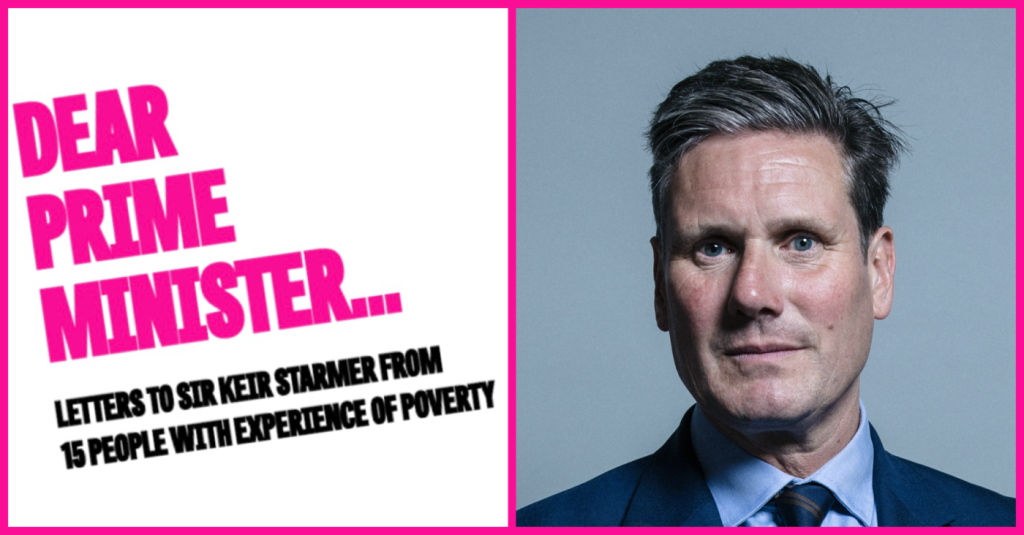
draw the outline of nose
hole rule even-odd
[[[784,301],[782,297],[783,275],[771,250],[756,244],[752,244],[743,250],[738,269],[734,276],[728,304],[728,312],[733,316],[740,315],[756,320],[766,316],[776,317],[782,314]]]

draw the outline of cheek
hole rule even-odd
[[[676,369],[682,382],[699,403],[706,403],[713,389],[710,385],[717,382],[710,377],[715,376],[713,359],[700,358],[706,351],[709,341],[716,331],[720,318],[720,312],[723,308],[720,283],[708,277],[688,273],[682,269],[677,269],[669,275],[669,302],[671,327],[670,332]]]
[[[792,280],[791,292],[792,300],[806,320],[816,325],[821,329],[833,336],[857,323],[856,319],[864,314],[866,310],[870,311],[870,295],[867,289],[866,272],[831,268],[827,268],[822,272],[796,274]]]
[[[728,288],[720,278],[687,273],[681,268],[671,273],[670,280],[672,307],[672,320],[676,331],[684,331],[689,338],[702,338],[715,329],[719,322],[720,315],[724,309]]]

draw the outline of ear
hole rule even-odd
[[[654,302],[655,314],[658,327],[663,331],[669,331],[669,326],[667,308],[667,302],[664,273],[662,263],[662,258],[660,248],[660,240],[656,237],[652,237],[650,241],[652,246],[654,259],[653,268],[653,273],[655,285],[655,297]]]
[[[887,226],[883,226],[874,234],[868,249],[868,270],[872,293],[875,319],[883,319],[887,317],[891,309],[894,293],[894,280],[896,264],[893,230]]]

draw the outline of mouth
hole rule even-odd
[[[762,345],[754,344],[729,347],[723,353],[728,357],[744,360],[776,360],[785,358],[797,353],[804,348],[800,346],[789,344],[766,344]]]

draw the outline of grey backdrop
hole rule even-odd
[[[692,401],[673,367],[668,335],[656,329],[653,311],[652,255],[648,240],[655,233],[646,176],[650,161],[642,136],[652,111],[675,83],[713,60],[742,55],[786,55],[833,74],[842,85],[900,100],[884,114],[908,134],[913,150],[892,177],[892,196],[884,217],[894,229],[898,263],[894,306],[888,319],[877,322],[872,351],[862,378],[862,400],[888,451],[1015,497],[1015,34],[1014,11],[592,10],[517,10],[517,508],[576,485],[617,466],[653,452],[667,439]]]

